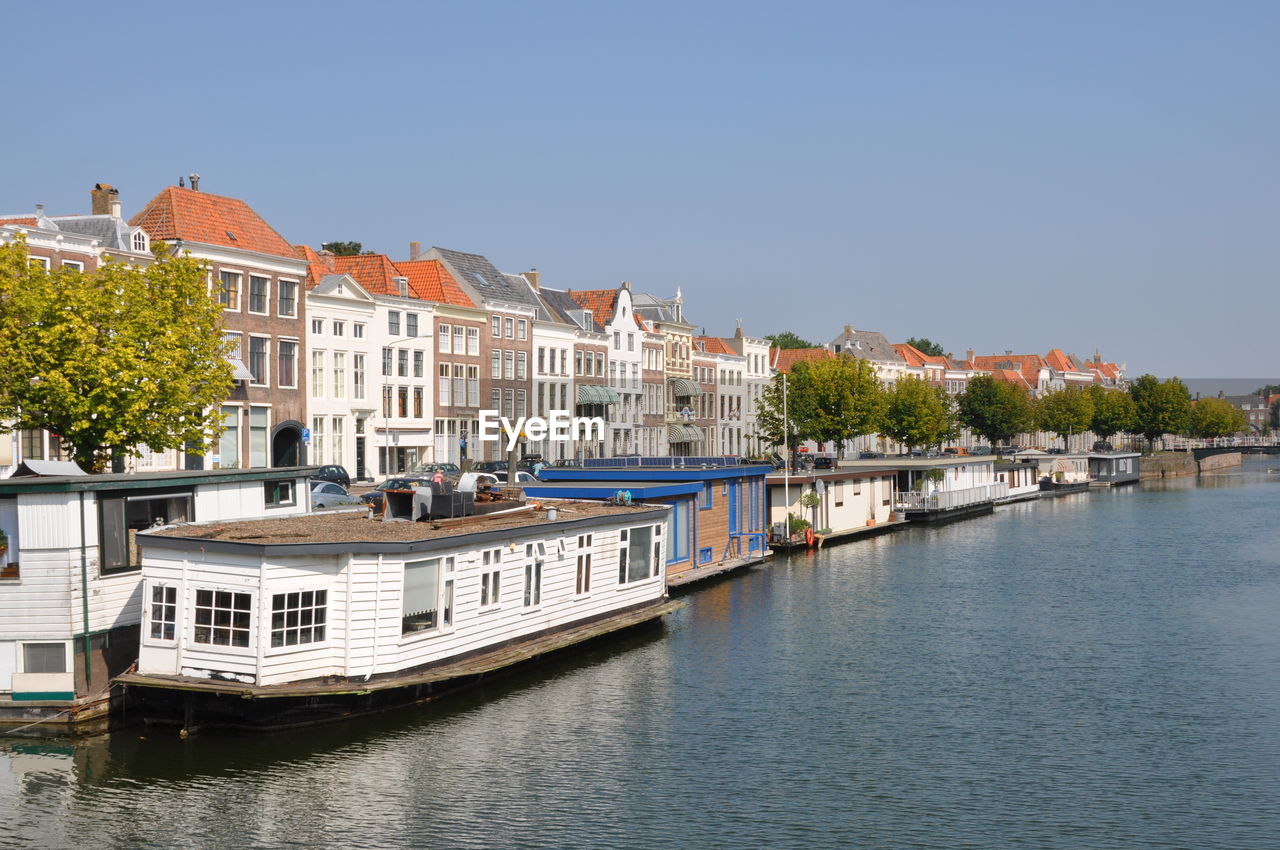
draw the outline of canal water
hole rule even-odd
[[[787,847],[1280,848],[1280,477],[1264,461],[1219,477],[1102,491],[1001,508],[994,515],[936,528],[915,528],[769,564],[687,595],[689,606],[657,627],[428,706],[337,726],[265,736],[199,735],[181,742],[172,731],[122,733],[80,745],[0,741],[0,847],[547,847]]]

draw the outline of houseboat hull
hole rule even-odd
[[[421,703],[528,666],[540,660],[585,644],[660,623],[662,617],[684,606],[683,602],[664,598],[597,617],[407,671],[375,676],[370,679],[336,677],[277,685],[257,686],[199,678],[128,673],[115,679],[124,689],[129,720],[157,726],[176,726],[190,732],[205,728],[269,731],[340,721]]]
[[[1086,492],[1090,486],[1090,481],[1067,482],[1041,481],[1040,486],[1042,495],[1054,497],[1066,495],[1074,493]]]
[[[933,509],[905,510],[905,515],[908,522],[919,523],[941,524],[967,518],[991,514],[994,510],[994,504],[991,500],[956,507]]]

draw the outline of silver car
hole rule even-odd
[[[313,510],[328,508],[359,505],[361,501],[350,494],[348,490],[340,484],[324,481],[314,481],[311,488],[311,506]]]

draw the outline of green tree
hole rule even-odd
[[[1093,402],[1093,417],[1090,429],[1101,438],[1108,439],[1118,433],[1131,431],[1134,427],[1136,412],[1133,400],[1129,394],[1119,390],[1107,389],[1096,384],[1090,386],[1088,391]]]
[[[61,438],[73,460],[90,472],[103,471],[112,454],[138,456],[140,445],[163,451],[217,435],[221,429],[220,403],[234,385],[221,329],[221,307],[208,292],[207,271],[194,258],[170,256],[162,242],[156,246],[156,261],[146,268],[110,261],[96,272],[82,273],[63,267],[50,271],[28,264],[25,242],[0,246],[0,324],[6,344],[0,347],[0,418],[10,420],[14,429],[45,429]]]
[[[322,243],[321,248],[336,255],[343,256],[358,255],[371,252],[365,252],[361,242],[355,241],[335,241],[331,242]]]
[[[766,335],[765,339],[769,340],[772,346],[781,349],[792,349],[809,348],[818,347],[813,343],[805,340],[789,330],[775,334]]]
[[[795,368],[806,372],[808,379],[804,385],[806,391],[813,395],[804,406],[807,419],[801,426],[810,439],[824,443],[831,442],[837,445],[865,434],[875,433],[879,429],[886,405],[886,395],[870,362],[847,355],[841,355],[835,358],[798,364]]]
[[[1074,434],[1081,433],[1090,427],[1094,414],[1094,407],[1092,399],[1088,391],[1082,388],[1072,387],[1050,393],[1039,399],[1035,405],[1037,423],[1041,430],[1045,430],[1058,434],[1064,441],[1064,447],[1070,451],[1070,439]]]
[[[1144,374],[1132,383],[1129,392],[1135,404],[1135,418],[1134,431],[1147,439],[1149,452],[1154,449],[1154,440],[1165,434],[1181,433],[1188,429],[1191,397],[1185,385],[1176,377],[1161,381],[1151,374]]]
[[[791,453],[803,442],[811,437],[804,426],[813,420],[812,405],[814,395],[810,388],[811,378],[806,363],[799,363],[790,374],[778,373],[761,393],[757,415],[757,431],[766,443],[775,446],[783,446]]]
[[[988,375],[980,375],[969,381],[966,391],[957,397],[958,419],[964,426],[981,435],[993,445],[1011,443],[1018,434],[1031,430],[1034,423],[1030,398],[1026,391],[1012,384],[998,380]]]
[[[1194,436],[1202,438],[1217,438],[1239,433],[1249,430],[1249,423],[1243,411],[1223,399],[1211,397],[1200,399],[1192,404],[1189,416],[1189,430]]]
[[[1280,393],[1280,384],[1269,384],[1255,390],[1254,395],[1263,396],[1269,396],[1275,394]]]
[[[956,422],[951,410],[951,402],[942,389],[934,386],[919,377],[909,376],[899,379],[887,392],[887,405],[881,430],[883,434],[910,447],[937,445],[957,432]]]
[[[926,355],[935,356],[944,356],[945,353],[943,347],[927,338],[913,338],[907,339],[906,344],[911,345]]]

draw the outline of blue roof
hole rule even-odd
[[[610,499],[617,491],[629,491],[634,500],[696,494],[702,491],[702,482],[579,481],[527,484],[523,488],[527,497],[592,499]]]
[[[637,482],[702,482],[716,480],[756,477],[763,478],[773,467],[766,465],[732,465],[734,466],[699,468],[612,467],[605,468],[555,467],[544,468],[540,474],[544,481],[566,481],[584,482],[589,481],[628,482],[634,491]]]

